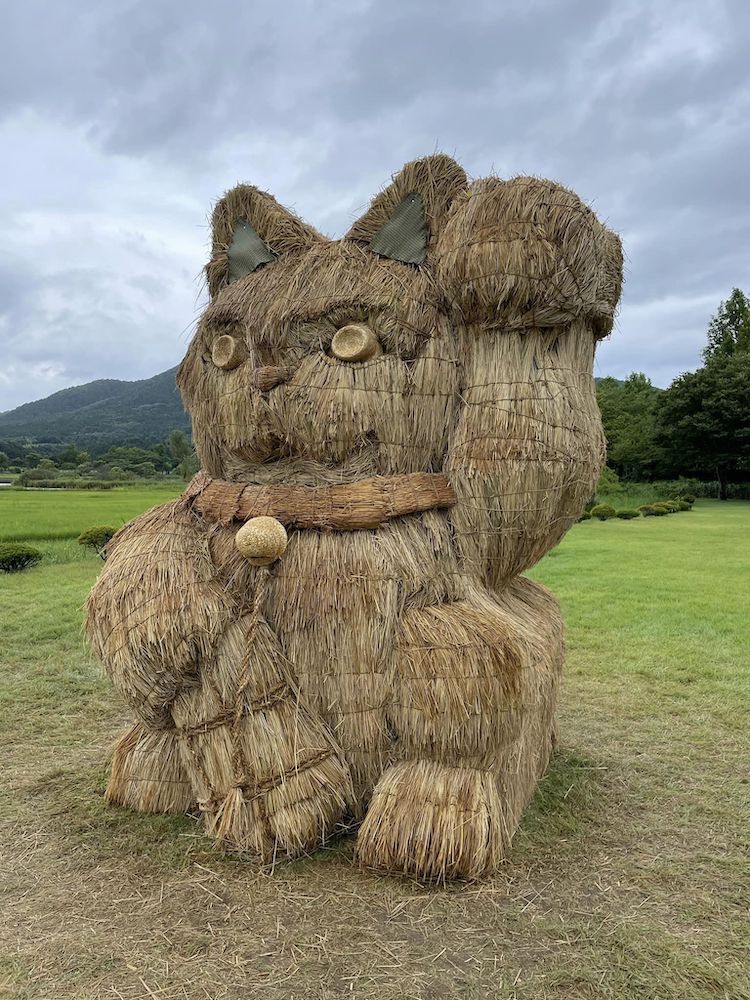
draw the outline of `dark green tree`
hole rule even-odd
[[[159,442],[150,449],[154,457],[153,461],[159,471],[168,472],[172,466],[172,460],[166,443]]]
[[[707,345],[703,352],[704,361],[709,362],[712,358],[750,351],[750,301],[740,289],[735,288],[726,302],[720,303],[719,309],[709,324]]]
[[[198,469],[198,460],[194,449],[190,440],[182,430],[175,430],[170,433],[168,440],[168,447],[181,477],[186,480],[195,474]]]
[[[750,473],[750,352],[723,353],[718,352],[699,370],[679,376],[661,396],[658,417],[658,441],[669,458],[672,474],[690,473],[717,479],[719,499],[727,499],[727,483],[746,478]]]
[[[601,412],[607,444],[608,463],[625,479],[637,479],[650,478],[660,458],[660,452],[655,439],[657,403],[662,390],[653,386],[645,373],[633,372],[623,383],[611,377],[602,379],[597,386],[597,396]]]
[[[79,451],[77,447],[72,443],[67,443],[56,457],[57,462],[61,468],[72,469],[77,467],[90,461],[90,457],[88,453],[84,451]]]
[[[0,450],[9,457],[10,464],[17,465],[23,463],[27,447],[22,443],[17,440],[0,439]]]

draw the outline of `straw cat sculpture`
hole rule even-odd
[[[340,241],[330,241],[255,187],[239,185],[219,201],[213,216],[213,246],[207,274],[211,299],[177,375],[203,469],[178,500],[150,511],[119,530],[87,605],[88,634],[109,675],[138,718],[116,747],[108,798],[139,810],[173,812],[201,809],[210,832],[224,844],[267,860],[312,851],[343,823],[358,824],[356,855],[365,866],[427,878],[480,877],[498,868],[551,752],[563,649],[559,607],[549,591],[520,575],[562,539],[592,493],[603,459],[603,437],[591,373],[596,342],[610,331],[620,291],[622,262],[620,243],[569,190],[538,178],[468,180],[454,160],[439,154],[407,164]]]

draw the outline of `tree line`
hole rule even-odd
[[[91,479],[104,482],[149,479],[175,474],[187,480],[198,470],[198,460],[189,437],[182,430],[173,430],[165,441],[148,447],[134,444],[112,446],[102,454],[94,457],[71,442],[45,455],[34,445],[16,441],[0,442],[0,469],[19,474],[17,481],[20,485],[31,485],[35,482],[63,479]]]
[[[623,480],[642,481],[687,477],[715,481],[718,498],[727,499],[731,485],[750,483],[750,301],[741,289],[734,289],[728,300],[721,303],[709,326],[702,366],[693,372],[680,374],[665,391],[654,387],[646,375],[636,371],[623,382],[605,377],[598,382],[597,391],[608,447],[608,464]]]

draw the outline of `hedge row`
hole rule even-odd
[[[679,499],[658,501],[657,503],[640,505],[637,509],[626,509],[618,510],[610,504],[596,504],[582,514],[578,520],[582,521],[595,518],[601,521],[617,518],[624,520],[631,520],[639,517],[662,516],[672,513],[687,511],[691,511],[696,497],[688,496]]]
[[[605,466],[596,491],[612,498],[619,493],[639,494],[645,498],[653,497],[652,503],[661,498],[668,499],[677,499],[690,495],[700,498],[719,499],[719,483],[715,481],[701,480],[688,477],[674,480],[660,480],[648,482],[622,480],[610,469]],[[727,498],[731,500],[750,500],[750,482],[726,483]]]
[[[108,480],[89,480],[75,479],[71,480],[51,479],[44,480],[34,480],[30,486],[16,487],[26,489],[61,489],[90,490],[106,490],[121,487],[134,485],[132,481]]]

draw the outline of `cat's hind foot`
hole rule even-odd
[[[375,789],[357,840],[357,856],[362,866],[396,874],[410,875],[425,880],[475,879],[488,876],[498,869],[505,856],[510,840],[505,813],[494,776],[490,772],[468,767],[447,765],[427,760],[415,760],[395,764],[385,772]]]
[[[181,759],[176,729],[152,730],[137,722],[132,728],[122,735],[114,748],[111,772],[105,795],[107,802],[143,812],[183,814],[196,808],[196,798]]]

